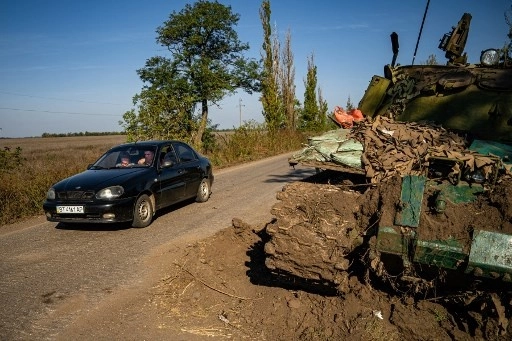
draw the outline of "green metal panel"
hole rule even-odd
[[[473,184],[469,185],[465,182],[461,182],[455,186],[449,183],[436,184],[434,181],[430,182],[426,185],[434,187],[439,191],[441,196],[445,199],[455,204],[463,203],[467,203],[475,201],[477,197],[476,194],[482,193],[484,190],[483,186],[479,184]]]
[[[398,255],[408,255],[408,251],[410,242],[415,236],[414,231],[411,231],[404,233],[397,228],[389,227],[380,227],[378,232],[377,241],[377,248],[380,252],[393,254]]]
[[[379,76],[373,76],[371,81],[364,95],[360,102],[358,107],[362,112],[366,116],[374,116],[377,110],[383,101],[390,83],[390,80]]]
[[[422,202],[425,186],[426,176],[407,175],[402,178],[401,201],[401,210],[396,213],[395,220],[395,224],[397,225],[413,227],[418,227],[419,224]]]
[[[448,240],[436,240],[432,241],[418,240],[416,242],[413,262],[414,261],[429,265],[432,265],[444,268],[453,269],[457,269],[462,264],[463,264],[468,255],[464,253],[462,245],[456,239],[450,239]]]
[[[434,121],[446,128],[472,133],[485,140],[504,141],[510,141],[512,136],[512,126],[507,124],[512,108],[512,91],[491,91],[481,88],[476,84],[472,84],[462,90],[453,92],[444,96],[433,95],[429,96],[417,96],[409,100],[404,110],[395,119],[410,122]],[[490,113],[496,105],[501,109],[503,115],[491,118]],[[503,69],[506,74],[500,75],[504,79],[509,79],[512,69]],[[495,74],[491,78],[498,79],[497,73],[502,71],[497,68],[492,70]],[[419,80],[424,81],[426,76],[419,76]],[[491,74],[489,69],[484,71],[487,75]],[[416,69],[412,67],[409,72],[413,73]],[[447,68],[446,73],[450,72]],[[445,67],[440,65],[436,67]]]
[[[496,232],[480,230],[475,230],[474,232],[469,259],[468,266],[466,270],[467,273],[472,273],[476,275],[494,278],[502,278],[509,281],[512,275],[512,236]]]
[[[497,156],[504,161],[504,163],[508,164],[512,163],[512,146],[510,145],[504,144],[497,142],[492,141],[474,140],[469,149],[475,151],[480,154],[485,155],[493,155]]]

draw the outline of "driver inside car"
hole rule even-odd
[[[139,165],[151,166],[154,156],[154,152],[151,150],[147,150],[145,151],[144,152],[144,158],[141,158],[138,162]]]

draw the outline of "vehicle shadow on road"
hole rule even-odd
[[[62,230],[70,230],[93,231],[115,231],[124,230],[132,228],[130,222],[124,223],[114,223],[110,224],[106,223],[101,224],[87,223],[88,224],[80,223],[65,223],[59,222],[55,227],[55,229]]]
[[[172,205],[161,209],[157,211],[153,219],[153,222],[157,220],[161,217],[175,211],[192,204],[196,202],[194,197],[181,202]]]
[[[269,183],[286,183],[292,181],[301,181],[305,178],[315,175],[315,171],[310,169],[290,169],[289,173],[288,174],[270,175],[269,176],[264,182]]]
[[[265,182],[271,183],[297,181],[312,183],[331,184],[340,184],[348,182],[355,184],[362,184],[366,182],[364,175],[344,172],[340,172],[332,170],[322,170],[318,171],[311,169],[294,169],[285,175],[271,175]]]

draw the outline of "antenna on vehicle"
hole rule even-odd
[[[425,20],[427,14],[430,1],[431,0],[428,0],[427,3],[423,17],[423,18],[419,33],[415,49],[412,62],[412,65],[414,65],[414,63],[418,47],[422,32]]]

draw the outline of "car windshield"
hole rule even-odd
[[[130,147],[118,147],[107,152],[96,161],[90,168],[93,169],[112,169],[117,168],[148,167],[152,165],[154,156],[156,151],[156,146],[132,146]]]

